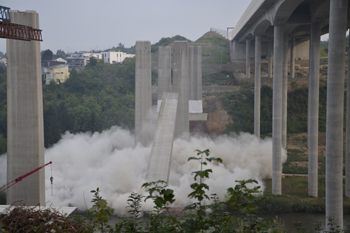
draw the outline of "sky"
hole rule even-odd
[[[194,41],[213,28],[225,30],[229,27],[234,27],[249,4],[251,0],[175,0],[80,0],[0,0],[0,5],[19,11],[34,10],[39,13],[39,23],[43,38],[41,45],[41,50],[51,49],[55,54],[58,49],[68,52],[98,50],[105,50],[121,43],[128,47],[133,46],[137,40],[147,40],[156,43],[163,37],[169,37],[180,35]],[[5,52],[6,48],[6,39],[0,39],[0,51]]]

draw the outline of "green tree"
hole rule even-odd
[[[96,66],[97,62],[97,59],[94,57],[90,57],[89,64],[88,62],[87,66]]]
[[[60,49],[58,51],[57,49],[56,56],[59,57],[60,57],[64,59],[66,58],[66,55],[64,51]]]
[[[45,60],[52,60],[53,54],[53,52],[49,49],[46,50],[42,52],[42,58],[40,59]]]

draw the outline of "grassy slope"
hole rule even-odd
[[[229,60],[229,55],[228,40],[224,38],[218,34],[214,32],[209,31],[193,43],[194,46],[202,46],[202,65],[204,66],[213,65],[217,65],[226,64]]]

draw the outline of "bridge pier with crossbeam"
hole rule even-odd
[[[305,0],[252,0],[247,9],[235,27],[230,38],[231,57],[232,61],[246,60],[246,74],[248,79],[250,74],[250,64],[251,50],[255,47],[255,120],[255,134],[259,137],[259,126],[260,93],[259,56],[268,56],[268,71],[269,77],[273,77],[273,120],[272,124],[273,150],[272,193],[277,194],[282,194],[281,177],[282,170],[281,155],[281,149],[286,148],[287,126],[287,82],[288,78],[294,78],[294,62],[296,58],[309,59],[308,132],[309,167],[308,175],[309,185],[308,192],[309,196],[318,197],[318,119],[320,47],[320,36],[329,32],[329,46],[327,92],[327,118],[326,141],[326,216],[333,218],[336,225],[343,227],[342,206],[343,198],[342,177],[343,155],[343,131],[345,52],[345,39],[346,31],[350,24],[350,5],[349,0],[321,0],[317,1]],[[346,171],[350,171],[350,110],[347,113]],[[346,172],[346,196],[350,198],[350,173]],[[269,48],[263,51],[260,47],[260,39],[263,47]],[[290,76],[288,77],[288,62],[290,62]],[[273,58],[273,74],[271,67]]]

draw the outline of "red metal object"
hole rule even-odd
[[[39,29],[35,29],[31,27],[18,24],[15,24],[8,21],[0,21],[0,38],[5,38],[21,40],[29,41],[33,40],[38,41],[43,41],[42,38],[41,31],[43,31]]]
[[[0,193],[4,192],[6,190],[15,184],[19,182],[23,179],[39,170],[50,164],[52,164],[52,161],[50,161],[50,162],[30,172],[25,174],[26,175],[21,176],[10,182],[6,184],[0,188]]]

